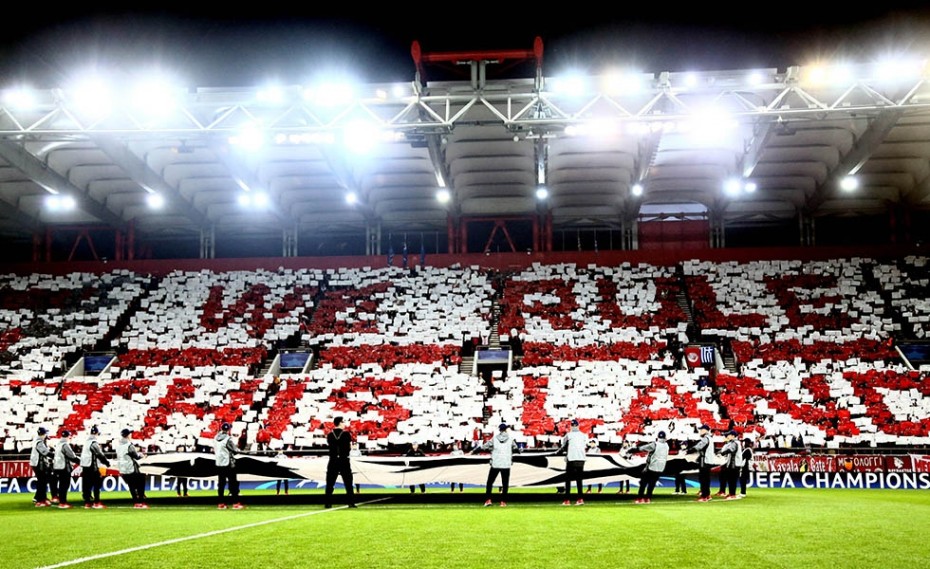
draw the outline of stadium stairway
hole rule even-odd
[[[150,294],[158,288],[163,278],[156,276],[152,276],[148,282],[143,286],[143,291],[130,302],[126,309],[118,318],[114,326],[110,328],[107,332],[93,347],[91,351],[105,351],[114,349],[113,341],[121,337],[132,319],[141,307],[143,299],[148,298]]]
[[[915,339],[916,336],[913,325],[904,317],[892,301],[891,292],[886,289],[875,275],[873,264],[862,264],[863,282],[869,289],[877,291],[883,303],[884,313],[890,316],[897,332],[896,336],[898,341],[902,340]]]

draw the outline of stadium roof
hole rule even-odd
[[[554,228],[619,227],[634,219],[705,216],[728,223],[762,223],[805,216],[876,214],[896,205],[920,210],[930,206],[930,99],[927,60],[901,56],[883,61],[699,71],[621,68],[573,75],[549,73],[542,45],[524,45],[521,51],[471,51],[443,61],[467,71],[461,79],[449,79],[421,56],[419,72],[413,60],[406,81],[346,84],[343,77],[255,86],[175,88],[151,83],[141,92],[128,75],[107,77],[109,92],[76,84],[28,91],[7,87],[0,102],[0,233],[24,237],[48,227],[95,225],[124,228],[131,224],[140,238],[199,236],[203,229],[222,234],[281,235],[282,230],[300,233],[446,232],[448,216],[526,218],[551,212]],[[449,191],[447,204],[436,199],[441,189]]]

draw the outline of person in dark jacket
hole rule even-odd
[[[745,438],[743,442],[743,450],[742,452],[743,464],[740,470],[739,478],[740,486],[740,496],[745,497],[746,495],[747,487],[752,467],[752,462],[754,455],[753,446],[753,441],[749,438]]]
[[[99,433],[99,428],[95,425],[91,427],[90,433],[82,449],[80,460],[82,471],[82,490],[85,509],[106,509],[100,498],[103,476],[101,465],[106,466],[111,464],[104,454],[97,440]]]
[[[505,498],[508,492],[509,486],[510,472],[513,461],[512,455],[518,448],[517,444],[508,431],[508,424],[502,423],[499,427],[499,433],[488,441],[475,447],[471,452],[473,453],[479,450],[491,450],[490,468],[486,486],[486,499],[484,506],[492,506],[492,492],[493,486],[499,474],[502,482],[501,490],[502,498],[500,505],[506,507]]]
[[[233,502],[232,509],[239,510],[244,508],[239,499],[239,484],[236,471],[236,458],[237,448],[230,435],[231,424],[223,422],[221,430],[216,436],[214,440],[215,463],[218,473],[218,509],[228,509],[223,497],[228,483],[230,496]]]
[[[72,507],[68,501],[68,492],[70,488],[71,476],[73,466],[79,464],[80,460],[74,452],[71,446],[71,433],[67,430],[61,431],[61,439],[56,447],[53,465],[54,476],[53,477],[53,483],[58,489],[57,494],[59,501],[59,509],[70,509]]]
[[[38,435],[33,444],[30,456],[30,462],[36,481],[36,488],[33,500],[35,507],[46,507],[51,505],[48,496],[49,485],[51,481],[53,456],[53,452],[48,444],[48,433],[47,429],[43,427],[39,427],[37,431]],[[52,491],[53,496],[58,492]]]
[[[355,508],[353,489],[353,477],[351,468],[350,457],[352,442],[351,434],[342,428],[343,417],[335,417],[333,423],[334,427],[327,436],[329,457],[326,474],[325,507],[332,508],[332,498],[337,478],[341,478],[348,497],[348,508]]]
[[[660,431],[655,442],[649,443],[636,448],[634,452],[647,452],[646,462],[642,474],[638,493],[639,497],[634,503],[639,504],[647,504],[651,502],[651,497],[659,477],[664,470],[668,459],[668,445],[666,441],[666,432]]]

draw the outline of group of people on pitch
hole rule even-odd
[[[36,488],[33,500],[35,507],[54,507],[65,509],[72,508],[68,498],[72,477],[79,466],[82,483],[82,495],[85,509],[106,509],[100,498],[103,480],[111,463],[103,451],[98,440],[99,428],[94,424],[78,455],[72,446],[72,433],[66,429],[60,431],[58,445],[51,445],[48,429],[39,426],[30,455],[30,464],[36,479]],[[139,461],[145,454],[130,441],[131,429],[123,429],[116,450],[117,465],[120,476],[126,481],[136,509],[148,509],[145,494],[145,479],[139,468]]]
[[[747,438],[740,442],[734,430],[726,432],[726,442],[718,453],[726,460],[720,467],[720,491],[717,495],[732,499],[738,499],[745,496],[753,453],[751,440]],[[501,423],[498,434],[477,446],[471,452],[490,451],[491,455],[484,507],[493,505],[492,491],[497,479],[501,479],[501,497],[500,506],[505,507],[514,452],[519,450],[517,444],[510,432],[507,424]],[[588,437],[580,431],[578,420],[571,420],[571,429],[563,438],[557,454],[566,454],[565,482],[563,506],[571,506],[570,494],[572,482],[576,485],[578,497],[574,505],[585,505],[582,496],[585,461],[587,457]],[[635,504],[649,504],[656,485],[666,466],[669,454],[669,448],[665,431],[660,431],[655,441],[629,449],[628,454],[643,452],[647,453],[640,479],[638,495]],[[698,502],[711,501],[710,479],[712,470],[718,466],[709,426],[705,424],[699,428],[700,439],[688,450],[698,453],[699,479],[700,490]],[[736,493],[738,482],[742,493]]]

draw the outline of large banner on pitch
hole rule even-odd
[[[483,485],[487,479],[489,460],[487,455],[407,457],[364,456],[351,458],[354,482],[365,485],[391,487],[440,483],[457,483]],[[328,457],[277,458],[239,455],[235,464],[240,480],[249,481],[295,479],[324,483],[326,478]],[[545,487],[564,483],[566,457],[547,453],[525,453],[516,455],[511,470],[510,485],[516,487]],[[140,463],[144,474],[169,477],[214,478],[217,474],[213,455],[197,453],[173,453],[145,457]],[[600,454],[588,456],[585,466],[584,479],[586,483],[606,483],[640,478],[644,463],[644,457],[626,457],[620,454]],[[697,470],[696,455],[680,455],[669,458],[665,471],[666,475]]]

